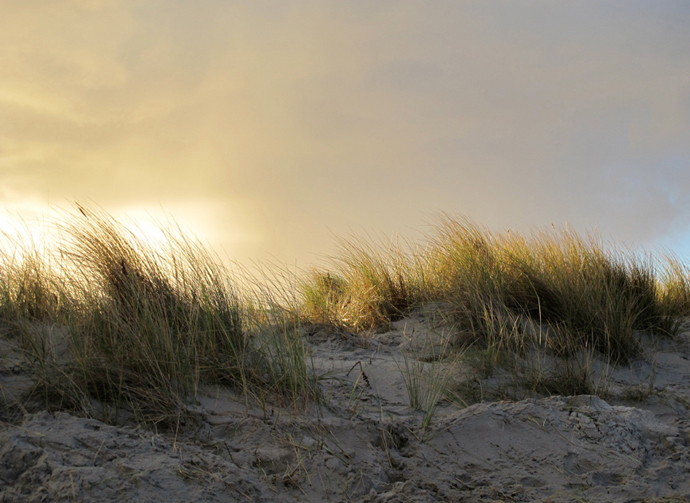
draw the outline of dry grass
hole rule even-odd
[[[495,234],[468,221],[442,216],[426,247],[404,252],[393,245],[377,246],[353,239],[340,242],[340,253],[334,261],[334,271],[311,272],[301,284],[305,319],[360,330],[384,326],[423,302],[443,302],[452,306],[454,320],[467,338],[463,344],[515,350],[525,346],[527,334],[521,329],[527,321],[535,321],[553,328],[540,334],[548,338],[539,342],[558,355],[569,356],[584,348],[592,348],[613,362],[624,362],[637,355],[639,348],[633,333],[637,330],[649,330],[672,336],[677,329],[677,320],[690,313],[690,299],[687,269],[676,259],[658,259],[615,249],[593,236],[582,237],[569,229],[535,233],[527,237],[511,233]],[[660,263],[664,264],[662,275],[656,274]]]
[[[116,423],[124,413],[145,424],[171,425],[195,418],[191,405],[200,382],[229,384],[244,395],[287,397],[294,402],[316,387],[306,372],[306,351],[295,330],[286,330],[287,323],[279,315],[272,324],[265,324],[258,313],[272,311],[270,299],[238,292],[228,271],[201,244],[189,238],[173,225],[163,228],[165,239],[158,247],[146,242],[103,211],[80,205],[77,213],[67,214],[59,223],[57,249],[50,252],[64,259],[56,264],[47,254],[26,248],[22,261],[5,260],[0,306],[3,322],[22,328],[23,346],[38,378],[27,402],[39,400],[42,406],[72,410]],[[57,326],[65,330],[45,330]]]
[[[331,270],[312,270],[301,277],[287,271],[275,275],[275,267],[258,279],[240,282],[207,249],[172,225],[162,227],[165,239],[155,247],[101,210],[81,205],[60,220],[52,249],[6,236],[0,259],[0,328],[6,337],[19,337],[38,378],[29,399],[54,408],[66,408],[113,422],[125,414],[147,424],[173,424],[194,419],[192,403],[199,384],[209,382],[230,385],[244,396],[295,404],[318,400],[318,389],[308,361],[310,352],[303,325],[318,324],[362,333],[385,328],[423,303],[440,304],[456,335],[447,348],[463,353],[481,379],[490,376],[500,367],[537,394],[598,390],[580,356],[605,359],[609,364],[625,363],[640,353],[636,331],[643,330],[671,337],[690,313],[690,275],[687,267],[676,258],[636,254],[607,245],[594,236],[581,236],[568,229],[543,231],[524,236],[509,232],[495,234],[466,220],[442,216],[424,246],[351,238],[341,240]],[[563,362],[559,370],[525,366],[529,356],[540,352]],[[432,375],[431,381],[444,383],[432,389],[447,388],[447,374]],[[438,399],[435,394],[423,408],[432,414]],[[406,360],[406,374],[414,377],[414,361]],[[408,388],[416,390],[419,383],[409,381]],[[410,401],[425,403],[422,396]]]
[[[589,355],[587,361],[602,357],[608,365],[623,364],[641,355],[637,331],[650,331],[662,336],[674,336],[684,318],[690,315],[690,275],[687,267],[674,257],[660,257],[619,249],[591,235],[581,236],[569,229],[552,229],[523,236],[512,232],[493,233],[468,221],[442,215],[424,247],[408,247],[406,251],[392,244],[377,245],[354,239],[341,241],[339,255],[333,260],[334,270],[313,272],[302,281],[302,310],[306,322],[318,322],[357,331],[384,327],[421,303],[443,304],[445,315],[458,332],[454,346],[466,351],[466,358],[477,375],[469,380],[490,378],[498,367],[510,374],[511,386],[518,386],[532,395],[585,392],[606,394],[604,383],[593,381],[588,364],[582,362],[582,354]],[[561,363],[550,369],[529,366],[528,355],[541,353]]]
[[[460,355],[450,355],[449,340],[445,338],[439,347],[435,346],[430,339],[425,339],[421,351],[425,356],[423,361],[420,356],[404,350],[402,363],[396,362],[398,368],[402,375],[407,392],[409,406],[422,413],[420,427],[425,429],[430,425],[439,403],[450,391],[450,386],[455,369],[460,359]]]
[[[57,273],[56,257],[48,257],[29,232],[27,241],[4,233],[0,236],[3,245],[0,249],[0,319],[11,333],[18,333],[28,322],[54,319],[61,313],[61,309],[68,298],[67,287]],[[27,231],[28,226],[22,222],[17,223]]]
[[[387,326],[390,322],[400,318],[411,308],[423,301],[424,283],[423,268],[416,253],[406,253],[404,246],[392,241],[373,245],[361,238],[339,239],[339,253],[333,260],[334,272],[312,269],[299,283],[304,301],[301,307],[302,317],[310,323],[322,323],[357,331],[373,330]]]

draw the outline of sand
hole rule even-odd
[[[423,351],[407,338],[413,332],[429,336],[436,330],[420,315],[396,322],[390,331],[378,334],[345,336],[324,331],[311,334],[314,363],[324,392],[324,404],[307,412],[271,407],[247,406],[228,389],[213,387],[202,389],[195,408],[202,420],[194,431],[159,433],[133,426],[109,426],[100,421],[44,411],[26,415],[20,425],[0,425],[0,502],[68,501],[213,502],[251,501],[256,502],[330,501],[395,502],[477,501],[546,501],[557,502],[690,501],[690,361],[686,333],[676,341],[650,347],[644,358],[623,368],[606,369],[610,394],[607,400],[588,395],[478,403],[464,408],[457,403],[441,404],[427,429],[420,427],[423,414],[410,408],[402,372],[404,348]],[[22,376],[7,356],[0,364],[0,383],[5,391],[16,387]]]

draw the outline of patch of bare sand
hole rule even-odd
[[[331,335],[313,338],[313,359],[316,373],[322,376],[324,403],[307,413],[273,408],[248,407],[227,389],[211,387],[201,391],[196,408],[202,417],[200,428],[176,436],[157,434],[138,428],[109,426],[95,420],[45,412],[25,416],[21,426],[5,424],[0,427],[0,502],[63,501],[109,502],[114,501],[176,502],[180,501],[355,501],[378,502],[491,501],[690,501],[690,373],[685,345],[658,347],[642,361],[609,372],[615,393],[608,402],[589,395],[476,404],[463,409],[451,404],[441,406],[427,431],[420,428],[421,412],[410,410],[401,366],[412,326],[419,333],[433,328],[420,318],[398,321],[390,332],[365,338]],[[6,386],[12,375],[0,374]]]

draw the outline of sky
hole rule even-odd
[[[30,220],[78,201],[93,203],[114,215],[142,221],[170,216],[224,257],[244,263],[269,260],[304,267],[334,253],[335,237],[363,233],[414,238],[427,232],[440,212],[467,217],[493,230],[515,229],[520,232],[556,225],[598,234],[626,246],[671,250],[690,259],[690,29],[689,1],[583,0],[368,1],[246,0],[0,0],[0,212]]]

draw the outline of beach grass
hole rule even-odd
[[[509,375],[508,388],[522,387],[520,392],[503,392],[503,398],[571,393],[590,393],[606,396],[606,384],[593,378],[590,363],[599,357],[609,365],[623,365],[642,355],[639,333],[645,332],[672,338],[690,312],[690,275],[687,267],[676,256],[634,252],[605,242],[598,235],[580,235],[568,228],[540,230],[524,235],[509,231],[494,233],[466,219],[441,215],[424,243],[406,247],[405,252],[396,242],[376,243],[353,238],[342,241],[330,268],[306,274],[301,286],[305,324],[316,321],[352,331],[386,329],[394,321],[424,304],[441,306],[446,324],[455,327],[456,337],[452,345],[474,371],[465,384],[492,377],[498,369]],[[535,353],[556,361],[548,368],[533,365]],[[407,360],[403,371],[406,382],[414,375],[415,363]],[[411,402],[418,403],[420,399],[414,396],[419,383],[410,382]]]
[[[407,393],[409,406],[422,413],[420,424],[421,429],[428,428],[434,416],[439,402],[452,392],[451,386],[454,371],[462,355],[449,355],[449,339],[444,339],[441,344],[435,345],[428,338],[421,342],[421,350],[415,354],[408,350],[403,351],[403,357],[402,362],[396,362],[398,369],[402,375]]]
[[[192,406],[200,383],[221,383],[232,387],[244,396],[279,396],[297,402],[313,384],[304,370],[306,353],[295,330],[285,331],[285,321],[275,317],[272,324],[263,323],[256,314],[273,306],[261,303],[261,296],[238,291],[228,270],[207,249],[173,225],[161,228],[164,239],[154,246],[103,211],[79,204],[76,212],[67,214],[57,223],[57,250],[22,249],[23,256],[4,254],[0,308],[2,320],[21,335],[24,349],[37,379],[26,401],[40,402],[44,407],[70,410],[116,423],[124,413],[141,423],[168,426],[195,419]],[[56,331],[45,327],[64,327]]]
[[[442,357],[453,365],[419,364],[408,351],[401,367],[412,407],[425,411],[425,427],[445,394],[463,386],[449,382],[460,357],[475,374],[466,382],[478,382],[501,372],[524,389],[509,396],[575,393],[605,393],[605,386],[592,378],[591,363],[599,357],[608,365],[626,364],[641,355],[640,332],[673,338],[690,312],[690,270],[677,256],[634,252],[605,242],[595,235],[582,236],[567,228],[542,230],[523,235],[513,232],[492,232],[465,219],[441,215],[425,240],[418,243],[353,237],[337,240],[338,250],[329,267],[313,268],[301,274],[272,266],[247,279],[230,272],[212,252],[172,222],[159,227],[161,239],[151,241],[97,207],[77,204],[75,210],[61,213],[54,223],[51,240],[5,236],[0,252],[0,335],[19,340],[36,380],[21,406],[69,410],[115,423],[128,416],[141,423],[169,426],[195,420],[194,401],[200,386],[207,383],[232,386],[245,401],[313,404],[321,398],[311,359],[308,335],[313,324],[336,333],[347,331],[369,336],[424,306],[437,306],[449,338]]]
[[[395,241],[374,241],[356,237],[337,239],[339,253],[333,259],[334,270],[312,269],[298,282],[303,299],[301,307],[302,315],[307,322],[328,324],[356,331],[376,330],[384,328],[424,301],[424,271],[418,254],[409,252],[406,245]]]
[[[305,319],[358,330],[386,325],[423,303],[442,303],[448,306],[465,344],[486,348],[503,348],[515,351],[525,347],[527,340],[536,336],[541,344],[558,355],[569,356],[584,348],[592,348],[611,361],[624,363],[638,354],[639,348],[634,331],[650,330],[663,335],[674,335],[679,319],[690,314],[688,270],[678,259],[636,253],[606,244],[596,236],[581,236],[569,229],[542,231],[523,236],[513,232],[493,233],[466,220],[443,215],[424,246],[413,247],[405,254],[394,244],[379,246],[354,239],[341,241],[339,253],[333,260],[333,269],[309,273],[302,285]],[[545,329],[531,335],[523,329],[526,323],[536,323]]]

